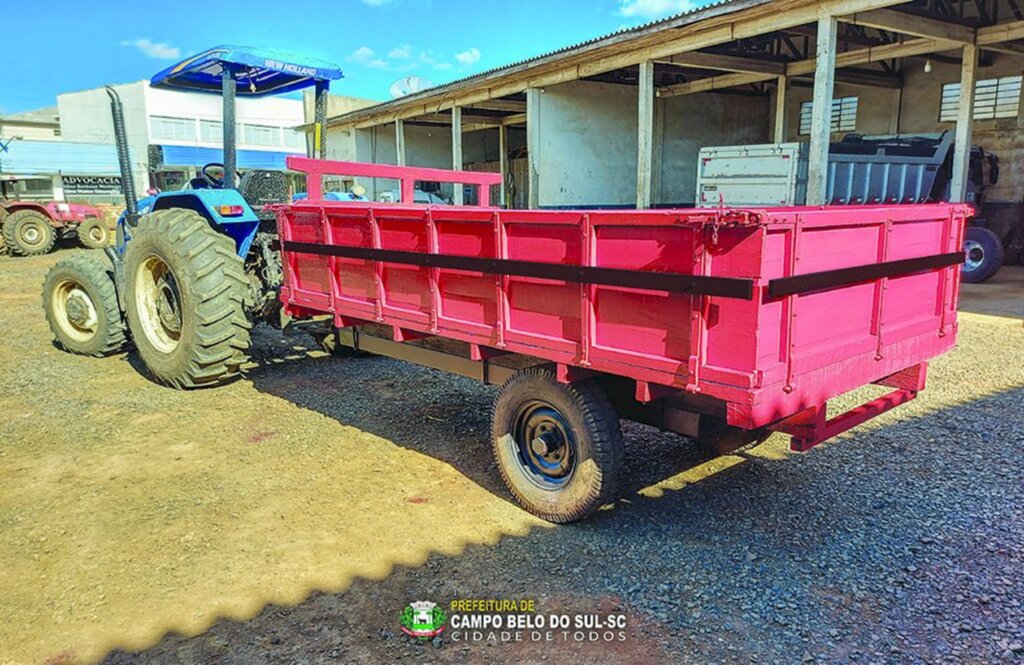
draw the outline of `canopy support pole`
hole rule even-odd
[[[224,166],[223,185],[225,189],[234,189],[236,185],[237,156],[236,147],[236,83],[231,66],[224,64],[222,75],[223,119],[223,146]]]

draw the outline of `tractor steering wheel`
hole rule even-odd
[[[224,187],[224,182],[223,175],[225,171],[224,165],[220,163],[215,163],[211,162],[203,166],[200,171],[200,176],[209,184],[211,188],[219,189]],[[212,171],[218,168],[221,174],[220,177],[216,176]]]

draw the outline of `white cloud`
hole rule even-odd
[[[377,57],[375,52],[370,48],[366,46],[361,46],[354,51],[348,56],[347,61],[354,62],[371,68],[384,69],[388,68],[388,63],[384,60]]]
[[[619,0],[619,15],[627,17],[634,17],[644,19],[655,19],[692,10],[696,6],[693,0]]]
[[[479,61],[481,57],[481,53],[477,48],[473,47],[465,51],[455,54],[455,59],[461,64],[465,66],[472,65]]]
[[[405,44],[394,47],[388,54],[388,57],[394,59],[408,59],[411,55],[413,51],[413,46],[409,44]]]
[[[362,0],[363,4],[376,7],[388,4],[392,0]]]
[[[121,41],[121,46],[133,46],[148,57],[156,59],[169,60],[181,58],[181,49],[165,43],[155,43],[147,38],[138,38],[134,40]]]
[[[429,66],[434,69],[439,70],[447,70],[453,67],[452,63],[437,58],[432,51],[428,50],[420,53],[418,57],[419,61],[424,64]]]

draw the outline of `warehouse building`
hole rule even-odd
[[[328,158],[500,172],[506,177],[499,196],[506,205],[532,208],[693,206],[700,148],[799,141],[807,144],[807,204],[825,202],[829,145],[849,133],[872,135],[951,132],[956,139],[949,196],[956,201],[968,197],[969,148],[974,143],[1001,157],[1002,173],[989,196],[1018,208],[1024,182],[1020,104],[1021,75],[1024,64],[1024,13],[1016,0],[730,0],[660,21],[626,30],[370,107],[331,116],[328,122]]]

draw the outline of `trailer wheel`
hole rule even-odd
[[[236,254],[234,241],[212,229],[202,216],[189,209],[170,209],[152,213],[141,218],[125,253],[126,310],[131,334],[142,359],[157,382],[180,389],[215,386],[237,377],[248,356],[251,323],[244,308],[248,285],[242,260]]]
[[[111,232],[104,220],[97,218],[88,218],[78,226],[77,233],[80,243],[85,247],[91,249],[102,249],[110,244]]]
[[[560,523],[572,522],[586,517],[616,497],[623,454],[622,438],[618,416],[607,397],[595,381],[585,381],[568,384],[561,384],[549,369],[531,368],[516,373],[502,387],[494,403],[492,418],[492,445],[498,468],[508,489],[526,510],[548,521]]]
[[[981,283],[993,277],[1003,264],[1003,247],[998,237],[991,231],[982,227],[971,226],[967,228],[964,244],[965,261],[962,265],[962,280],[967,283]]]
[[[2,231],[4,242],[9,253],[16,256],[33,256],[47,254],[53,247],[56,240],[56,235],[50,220],[44,215],[34,210],[19,210],[12,213],[4,219]]]
[[[48,324],[58,346],[66,351],[77,354],[98,357],[108,356],[121,350],[126,344],[126,328],[119,308],[113,276],[105,265],[91,257],[78,255],[60,261],[49,270],[43,283],[43,306]]]

